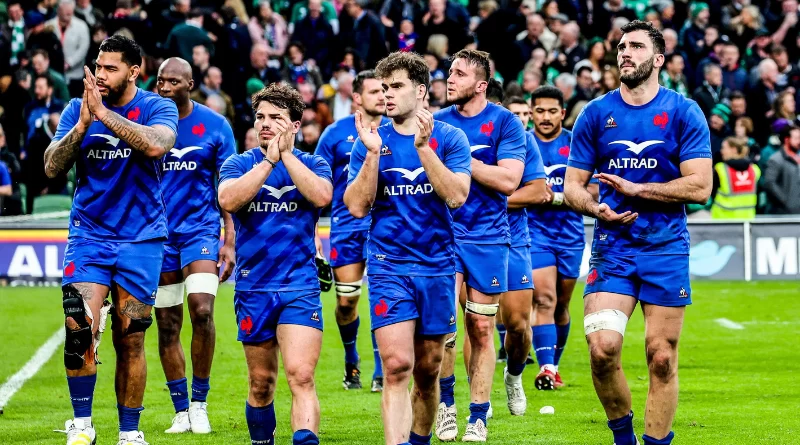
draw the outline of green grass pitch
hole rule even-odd
[[[675,420],[676,444],[800,444],[800,365],[797,345],[800,334],[800,282],[761,283],[694,283],[693,304],[688,310],[680,348],[680,402]],[[492,395],[495,417],[489,421],[489,442],[497,444],[572,444],[611,445],[612,439],[591,383],[587,349],[582,330],[582,304],[578,289],[571,310],[575,321],[560,368],[567,386],[555,392],[537,392],[533,386],[534,368],[523,374],[529,409],[524,417],[511,417],[506,407],[501,364],[497,366]],[[222,287],[216,306],[217,346],[212,373],[209,412],[214,432],[209,436],[164,435],[174,413],[158,358],[155,325],[147,333],[148,382],[140,426],[150,444],[248,444],[249,438],[244,417],[244,405],[247,392],[246,370],[241,345],[237,343],[231,287]],[[334,297],[328,294],[323,295],[325,329],[323,351],[315,376],[322,409],[320,436],[322,444],[383,444],[378,395],[368,391],[346,392],[342,389],[343,350],[334,318]],[[4,444],[64,444],[64,436],[55,432],[72,415],[59,346],[55,355],[14,395],[0,417],[0,442]],[[58,288],[0,288],[0,383],[18,371],[63,322]],[[117,414],[113,388],[114,354],[109,331],[101,345],[98,382],[94,402],[94,419],[100,445],[117,443]],[[648,381],[643,344],[644,326],[638,310],[627,327],[623,363],[632,390],[636,433],[643,434],[644,406]],[[290,394],[284,377],[280,376],[275,403],[278,419],[277,444],[292,443],[289,421]],[[362,381],[368,387],[373,368],[366,298],[360,300],[363,319],[358,343],[362,359]],[[456,401],[459,408],[460,434],[463,430],[468,406],[468,391],[463,365],[460,358],[457,367]],[[724,318],[743,325],[744,329],[728,329],[715,321]],[[555,416],[539,415],[539,409],[547,404],[555,407]],[[182,336],[187,355],[191,331],[185,327]]]

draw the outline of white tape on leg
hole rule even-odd
[[[586,315],[584,319],[584,326],[586,335],[602,330],[612,330],[618,332],[624,337],[625,332],[628,320],[628,318],[622,311],[610,309],[606,309]]]
[[[159,286],[157,292],[155,306],[157,308],[165,308],[177,306],[183,303],[184,293],[184,283],[180,283],[176,284]]]
[[[356,297],[360,297],[361,293],[362,284],[363,280],[359,280],[354,282],[336,282],[335,286],[336,290],[336,294],[341,297],[352,298]]]
[[[188,276],[185,281],[187,294],[202,293],[208,294],[216,296],[219,284],[219,278],[216,274],[210,273],[195,273]]]
[[[471,301],[466,301],[466,311],[470,313],[487,316],[494,316],[498,313],[499,303],[491,304],[487,304],[479,303]]]

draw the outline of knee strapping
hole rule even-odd
[[[352,282],[336,282],[335,286],[337,295],[343,297],[349,298],[358,297],[361,295],[361,291],[362,285],[363,280],[359,280]]]
[[[219,278],[216,274],[210,273],[195,273],[188,276],[185,281],[187,294],[200,293],[209,294],[216,297],[219,285]]]
[[[177,284],[159,286],[157,292],[155,306],[157,308],[168,308],[183,304],[184,298],[184,283],[179,283]]]
[[[65,318],[71,319],[77,324],[78,328],[76,329],[65,328],[66,331],[64,349],[64,361],[66,369],[75,370],[81,369],[84,365],[86,358],[86,354],[92,346],[93,340],[92,330],[93,318],[91,310],[81,294],[71,283],[62,287],[63,298],[62,302]],[[88,316],[90,321],[86,321]]]
[[[454,333],[449,337],[445,340],[445,344],[444,345],[446,349],[451,349],[455,347],[456,346],[457,334],[457,333],[458,332]]]
[[[628,318],[622,311],[610,309],[606,309],[586,315],[584,319],[584,327],[586,335],[602,330],[610,330],[618,332],[624,337],[625,332],[628,320]]]
[[[489,304],[479,303],[471,301],[466,301],[466,311],[469,313],[493,317],[497,314],[499,307],[499,303]]]

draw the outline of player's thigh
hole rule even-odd
[[[377,333],[378,329],[395,324],[418,319],[420,314],[415,297],[414,284],[411,277],[391,275],[369,275],[370,289],[369,295],[371,327]]]
[[[114,271],[113,279],[116,284],[144,304],[150,306],[154,305],[162,269],[163,251],[164,240],[159,239],[130,243],[120,243],[118,256]]]
[[[571,278],[559,277],[556,288],[557,302],[558,306],[568,307],[570,303],[577,281],[575,278]]]
[[[453,334],[457,329],[457,319],[454,290],[455,286],[455,278],[452,274],[442,276],[420,276],[410,277],[411,285],[419,318],[417,325],[417,334],[423,336],[435,336]]]
[[[439,374],[444,353],[444,344],[446,336],[442,335],[427,336],[417,335],[414,341],[415,364],[414,369],[415,379],[430,378],[436,378]]]
[[[112,301],[113,305],[112,314],[112,328],[114,332],[124,335],[128,335],[146,331],[152,323],[152,318],[151,314],[153,306],[142,301],[120,284],[116,283],[111,286]]]
[[[415,332],[417,324],[417,320],[408,320],[382,326],[373,330],[374,332],[382,363],[387,377],[394,375],[400,375],[410,373],[414,367],[415,361]]]
[[[72,288],[67,290],[63,289],[63,298],[68,299],[78,298],[83,301],[84,312],[88,306],[88,310],[92,313],[88,314],[93,320],[92,327],[92,332],[96,333],[99,327],[100,311],[109,292],[109,287],[101,284],[85,282],[75,282],[70,284]],[[78,326],[74,321],[68,320],[66,322],[68,328],[74,329]],[[73,294],[76,290],[78,295]],[[73,302],[77,305],[79,302]]]
[[[616,356],[620,354],[627,323],[637,303],[636,299],[629,295],[604,292],[598,292],[585,295],[584,300],[584,326],[586,338],[589,346],[591,356]]]
[[[527,326],[530,322],[530,313],[533,306],[533,289],[524,289],[520,290],[509,291],[503,294],[500,299],[500,310],[497,314],[502,317],[503,322],[507,330],[512,330],[516,327],[521,326]]]
[[[322,342],[322,330],[302,325],[288,324],[279,324],[277,330],[277,339],[280,350],[284,368],[291,386],[296,382],[306,384],[313,380],[314,371],[319,359]]]
[[[656,351],[665,349],[676,350],[682,330],[686,306],[672,307],[661,306],[645,303],[641,303],[645,324],[645,339],[648,355],[648,359],[652,359],[651,354]]]
[[[262,342],[243,342],[243,347],[247,366],[250,391],[260,398],[268,399],[267,400],[260,400],[265,403],[269,403],[274,393],[275,386],[277,381],[278,366],[278,340],[274,337]]]
[[[556,266],[552,265],[534,269],[532,274],[534,283],[533,300],[540,309],[545,308],[549,309],[555,305],[556,299],[556,295],[557,279],[558,275]]]
[[[508,290],[508,273],[510,246],[501,244],[475,244],[461,243],[456,245],[456,254],[460,259],[465,281],[468,287],[484,295],[498,295]]]

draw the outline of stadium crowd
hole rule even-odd
[[[661,84],[697,101],[709,122],[714,161],[724,167],[715,169],[715,192],[726,181],[757,182],[757,206],[751,193],[745,199],[762,214],[800,214],[800,131],[797,106],[800,90],[800,47],[798,0],[720,0],[707,3],[664,0],[610,0],[603,2],[559,0],[342,0],[11,0],[0,5],[0,168],[1,215],[34,212],[33,199],[44,194],[72,194],[75,173],[54,179],[45,177],[42,159],[66,102],[82,92],[83,65],[92,66],[102,40],[117,33],[134,38],[145,51],[139,87],[154,90],[157,66],[166,58],[174,55],[192,62],[195,84],[191,97],[224,115],[231,123],[240,150],[257,145],[249,96],[272,82],[287,81],[298,88],[306,104],[298,148],[312,153],[324,128],[352,112],[352,81],[359,70],[372,67],[391,50],[423,53],[431,71],[430,111],[444,106],[449,55],[467,46],[486,51],[493,55],[493,77],[503,82],[508,94],[528,97],[539,85],[555,85],[567,98],[565,127],[570,129],[585,103],[620,85],[615,50],[623,25],[637,18],[655,23],[665,33],[667,61],[660,75]],[[690,206],[688,211],[707,217],[710,203]]]

